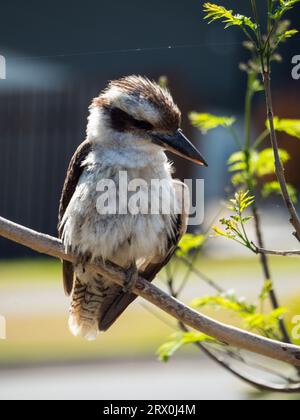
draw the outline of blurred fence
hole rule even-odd
[[[90,83],[67,87],[62,91],[55,92],[43,90],[6,91],[0,95],[0,130],[1,134],[0,169],[1,192],[0,207],[0,214],[17,222],[52,235],[56,233],[57,212],[59,199],[67,165],[76,147],[84,138],[88,104],[99,89]],[[0,257],[23,255],[29,252],[0,239]]]

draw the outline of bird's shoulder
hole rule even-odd
[[[59,209],[58,226],[59,235],[61,236],[61,229],[60,225],[66,210],[75,191],[79,180],[83,172],[84,168],[84,163],[87,157],[92,150],[92,145],[90,141],[87,140],[81,143],[75,152],[71,160],[68,168],[66,177],[64,183],[59,205]]]

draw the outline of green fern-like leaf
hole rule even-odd
[[[273,194],[280,195],[282,194],[281,188],[279,183],[277,182],[279,181],[272,181],[274,182],[269,182],[265,183],[262,189],[262,195],[265,199],[266,198]],[[287,186],[289,194],[294,204],[296,204],[298,200],[297,197],[297,192],[296,188],[292,185],[288,183]]]
[[[197,249],[200,249],[203,245],[206,239],[205,235],[198,234],[200,235],[198,235],[186,233],[182,238],[178,245],[178,248],[176,254],[179,257],[187,257],[190,252]]]
[[[232,179],[232,183],[235,185],[242,185],[246,182],[247,178],[247,169],[254,178],[261,178],[267,175],[271,175],[275,173],[274,154],[272,148],[267,148],[259,152],[252,150],[250,153],[248,165],[249,165],[249,169],[247,168],[246,159],[245,153],[241,151],[235,153],[231,155],[228,161],[229,168],[229,172],[234,172]],[[280,158],[283,164],[287,163],[290,159],[290,155],[287,151],[283,149],[279,149]]]
[[[223,127],[227,128],[231,126],[235,123],[236,119],[233,117],[225,117],[217,116],[207,113],[200,113],[192,112],[189,116],[192,125],[197,128],[203,133],[201,134],[206,134],[208,131],[219,127]]]
[[[210,24],[211,23],[217,20],[221,20],[225,24],[225,28],[233,26],[246,26],[250,28],[250,29],[254,31],[257,29],[257,26],[250,18],[240,14],[236,14],[231,10],[229,10],[222,6],[210,3],[205,3],[203,7],[204,11],[206,14],[205,19],[208,19]]]
[[[157,355],[161,361],[166,362],[180,349],[184,346],[188,344],[195,343],[204,343],[202,342],[211,343],[216,343],[216,340],[206,335],[201,333],[191,332],[185,333],[177,333],[173,334],[167,342],[161,345],[157,351]]]
[[[280,20],[284,15],[287,12],[293,8],[293,6],[300,2],[300,0],[279,0],[279,4],[272,15],[272,18],[275,20]]]
[[[274,121],[274,125],[276,130],[282,132],[284,132],[289,135],[296,138],[300,139],[300,120],[298,119],[281,119],[275,116]],[[268,127],[268,122],[267,125]]]
[[[263,177],[267,175],[273,174],[275,173],[274,154],[273,149],[271,148],[267,148],[258,153],[257,158],[254,165],[254,171],[256,176],[259,177]],[[281,160],[283,164],[287,163],[290,159],[290,155],[287,151],[283,149],[279,149],[279,155]]]
[[[256,306],[247,303],[242,299],[238,299],[234,293],[230,294],[213,296],[206,296],[201,298],[197,298],[192,301],[191,305],[193,308],[200,309],[204,307],[210,306],[216,309],[224,309],[239,314],[239,316],[247,316],[256,313]]]

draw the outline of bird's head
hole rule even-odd
[[[121,149],[130,148],[148,153],[163,150],[170,151],[198,164],[208,166],[200,153],[184,135],[180,128],[181,120],[181,114],[169,91],[146,78],[139,76],[129,76],[109,83],[108,87],[92,102],[87,133],[89,139],[94,142],[99,142],[108,146],[112,145]]]

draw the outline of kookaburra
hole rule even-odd
[[[138,76],[131,76],[110,82],[108,87],[91,103],[87,129],[87,138],[79,147],[72,158],[67,174],[60,203],[59,216],[59,235],[66,249],[78,255],[78,263],[63,262],[63,275],[65,291],[68,295],[72,294],[69,323],[71,331],[75,336],[81,336],[89,340],[95,339],[100,331],[106,331],[136,297],[131,291],[138,273],[150,282],[168,262],[176,250],[177,244],[186,229],[186,216],[171,210],[169,214],[158,212],[154,214],[119,212],[115,214],[104,214],[97,203],[99,192],[98,183],[103,179],[111,180],[116,184],[117,197],[121,195],[119,176],[120,171],[126,172],[128,180],[142,179],[150,186],[152,180],[156,179],[164,181],[160,196],[171,195],[176,202],[178,191],[178,181],[173,180],[171,166],[164,152],[171,151],[200,165],[206,165],[205,161],[198,151],[183,134],[180,128],[181,114],[168,91],[146,78]],[[122,267],[127,274],[128,284],[123,288],[87,269],[86,262],[98,260],[111,261]],[[151,200],[151,196],[145,192],[145,200]]]

